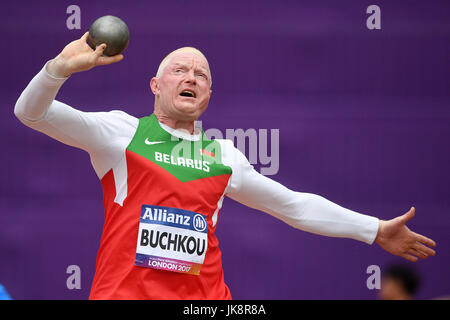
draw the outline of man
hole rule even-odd
[[[405,265],[391,265],[386,268],[383,272],[382,283],[381,288],[379,292],[379,298],[383,300],[413,300],[420,286],[420,277],[418,273],[413,269]]]
[[[295,192],[256,172],[242,153],[229,140],[209,140],[202,130],[196,130],[194,123],[207,108],[211,94],[211,75],[208,62],[201,52],[193,48],[182,48],[171,53],[163,60],[155,77],[151,79],[150,87],[155,96],[154,114],[138,119],[121,111],[88,113],[79,111],[54,99],[63,82],[74,73],[120,61],[124,56],[105,57],[101,55],[106,46],[102,44],[93,50],[86,44],[87,34],[70,43],[33,78],[16,103],[15,114],[26,125],[66,144],[83,149],[90,154],[92,164],[102,184],[104,194],[105,222],[89,299],[231,299],[231,294],[224,282],[220,252],[215,232],[223,198],[227,196],[248,206],[266,212],[298,229],[327,236],[351,238],[371,244],[375,241],[388,252],[412,261],[434,255],[436,251],[426,246],[435,246],[434,241],[411,231],[404,224],[414,216],[414,207],[408,213],[388,221],[384,221],[343,208],[317,195]]]

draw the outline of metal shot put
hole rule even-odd
[[[102,54],[106,56],[114,56],[124,51],[128,45],[130,36],[128,28],[124,21],[117,17],[109,15],[101,17],[94,21],[89,30],[88,42],[91,48],[95,50],[97,46],[101,45],[102,43],[106,43],[106,48]]]

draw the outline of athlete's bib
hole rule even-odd
[[[207,250],[208,240],[208,228],[206,218],[203,214],[176,208],[148,205],[143,205],[141,209],[137,247],[136,252],[135,265],[138,266],[190,274],[199,275],[205,256]]]

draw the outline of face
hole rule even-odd
[[[379,298],[383,300],[403,300],[407,298],[407,295],[404,290],[401,284],[398,280],[390,278],[391,277],[385,277],[382,281],[381,289],[379,292]]]
[[[160,78],[153,78],[150,83],[152,91],[155,94],[157,106],[164,115],[174,120],[191,121],[196,120],[207,108],[212,91],[210,89],[210,76],[209,67],[206,59],[197,53],[192,51],[187,51],[174,54],[164,69]]]

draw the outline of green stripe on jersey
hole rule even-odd
[[[161,127],[155,115],[140,118],[137,130],[127,149],[144,157],[156,164],[173,175],[178,179],[183,182],[209,177],[232,173],[232,169],[228,166],[222,164],[221,146],[218,142],[207,138],[202,130],[201,134],[202,138],[198,141],[192,141],[179,139],[166,131]]]

